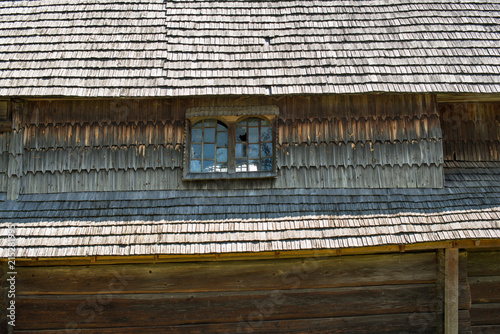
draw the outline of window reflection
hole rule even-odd
[[[190,172],[227,172],[228,131],[228,127],[223,122],[209,119],[205,119],[198,122],[192,126],[191,139],[191,155]]]
[[[268,171],[272,171],[272,157],[273,153],[272,146],[272,128],[270,122],[257,118],[248,118],[238,123],[236,129],[236,146],[235,150],[236,160],[236,172]]]

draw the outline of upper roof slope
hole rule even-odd
[[[292,1],[150,0],[146,1],[114,0],[87,1],[59,0],[55,1],[21,1],[0,3],[0,96],[70,96],[93,97],[125,96],[132,97],[163,96],[320,94],[329,93],[393,92],[500,93],[500,0],[435,1],[431,0],[339,1]]]

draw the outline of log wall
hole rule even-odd
[[[434,333],[442,331],[442,311],[439,307],[436,252],[420,253],[324,257],[301,259],[230,261],[225,262],[99,265],[85,266],[17,267],[18,274],[16,303],[18,314],[15,333],[65,333],[70,328],[82,333],[155,333],[159,332],[178,333],[326,333],[404,333]]]
[[[347,96],[308,97],[133,100],[74,100],[30,101],[23,116],[23,176],[20,193],[43,193],[87,191],[189,189],[225,188],[240,189],[271,188],[388,188],[443,187],[441,130],[435,97],[430,95],[383,95]],[[186,108],[196,106],[236,106],[276,104],[281,110],[277,122],[277,178],[270,180],[250,180],[187,182],[182,180],[182,166]]]
[[[470,313],[472,333],[477,334],[489,334],[500,333],[500,251],[489,251],[485,252],[468,252],[468,278],[470,286],[472,303]]]
[[[496,161],[500,161],[500,103],[496,102],[484,103],[486,102],[476,103],[443,103],[439,105],[443,135],[444,158],[448,161],[474,161],[479,162]]]

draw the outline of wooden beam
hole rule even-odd
[[[47,258],[39,257],[36,262],[31,258],[20,258],[16,259],[20,266],[32,266],[59,265],[63,263],[67,265],[110,264],[170,262],[217,261],[251,260],[262,259],[275,259],[277,254],[273,251],[268,252],[243,253],[235,253],[176,255],[168,255],[164,254],[156,255],[116,256],[95,256],[95,262],[91,262],[91,257],[65,257]],[[400,245],[384,245],[377,246],[350,248],[327,249],[292,251],[280,251],[279,259],[293,258],[322,257],[356,255],[378,254],[389,253],[400,253],[401,249]],[[404,253],[412,252],[433,251],[440,249],[454,248],[465,249],[469,252],[474,251],[499,250],[500,246],[500,239],[476,239],[472,240],[459,240],[454,244],[450,241],[432,242],[404,245]],[[8,260],[5,258],[0,258],[0,262]]]
[[[445,334],[458,334],[458,321],[459,287],[459,255],[458,248],[449,248],[445,250],[445,284],[444,289],[445,289],[444,312],[444,324]]]

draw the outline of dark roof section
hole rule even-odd
[[[423,0],[359,1],[311,0],[303,1],[233,1],[153,0],[145,1],[119,0],[84,1],[78,0],[10,1],[0,3],[0,96],[158,97],[169,96],[313,94],[383,92],[500,93],[500,2],[483,0],[445,1]]]
[[[46,195],[22,195],[18,202],[0,201],[0,215],[3,222],[15,224],[18,257],[52,257],[108,255],[194,254],[322,249],[356,247],[466,239],[500,238],[500,163],[448,163],[445,189],[309,189],[233,191],[175,191],[84,193],[66,193]],[[0,240],[0,259],[7,256],[7,237]],[[0,235],[7,236],[7,224],[1,224]]]

